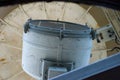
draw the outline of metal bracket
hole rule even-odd
[[[96,37],[96,29],[95,31],[92,27],[91,29],[91,33],[90,33],[92,37],[92,39],[93,41]]]
[[[96,38],[98,43],[102,42],[100,41],[105,42],[115,39],[115,34],[113,30],[112,25],[107,25],[105,26],[104,26],[96,30],[96,35],[97,33]]]
[[[56,61],[44,60],[43,59],[42,66],[42,78],[43,80],[47,80],[48,72],[48,68],[51,67],[56,67],[54,66],[59,67],[66,67],[68,72],[69,71],[70,71],[74,69],[74,67],[72,66],[74,66],[73,62],[66,62],[62,63],[64,62],[59,62],[60,65],[58,66]]]
[[[63,28],[61,28],[60,31],[60,36],[59,37],[61,41],[64,37],[63,32]]]
[[[24,28],[24,33],[27,33],[28,32],[30,27],[29,24],[29,22],[33,19],[27,19],[29,20],[25,23]]]

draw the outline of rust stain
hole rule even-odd
[[[2,62],[6,60],[5,58],[0,58],[0,62]]]
[[[1,64],[7,64],[9,62],[4,62]]]

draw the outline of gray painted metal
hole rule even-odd
[[[60,32],[61,34],[64,38],[70,37],[77,38],[91,37],[90,32],[91,34],[91,28],[90,28],[86,25],[82,25],[73,23],[60,21],[48,20],[33,20],[29,19],[25,26],[26,28],[26,26],[29,27],[29,31],[30,30],[41,33],[49,35],[58,36],[60,36]],[[27,26],[28,25],[30,26]]]
[[[101,72],[106,71],[115,67],[116,67],[120,66],[120,53],[119,53],[117,54],[116,54],[112,56],[100,61],[95,63],[82,68],[79,68],[69,72],[56,77],[52,79],[49,80],[82,80],[94,75],[95,75]]]
[[[84,26],[72,23],[64,22],[53,21],[41,20],[29,20],[29,22],[27,24],[28,28],[24,27],[28,30],[27,32],[23,34],[23,49],[22,62],[22,66],[25,72],[26,72],[33,77],[39,80],[43,80],[42,77],[43,77],[41,68],[42,62],[44,59],[56,61],[67,62],[72,62],[75,64],[74,67],[75,68],[81,67],[85,66],[89,64],[90,55],[92,46],[92,39],[90,34],[91,30],[89,27]],[[69,36],[70,37],[65,37],[65,35]],[[75,36],[77,35],[78,37]],[[61,28],[62,26],[62,30]],[[50,34],[51,33],[53,34]]]

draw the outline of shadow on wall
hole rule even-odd
[[[120,6],[119,3],[120,5],[120,0],[1,0],[0,2],[0,6],[4,6],[18,4],[24,4],[32,2],[45,1],[49,2],[54,1],[63,1],[68,2],[81,3],[91,5],[95,5],[102,6],[114,9],[120,10]]]

